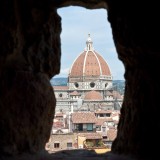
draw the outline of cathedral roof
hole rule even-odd
[[[102,100],[103,99],[100,93],[96,91],[92,90],[93,91],[89,91],[88,94],[87,92],[84,98],[86,100]]]
[[[70,93],[70,96],[77,96],[81,94],[76,91],[74,91]]]
[[[53,89],[56,90],[68,90],[70,88],[67,86],[53,86]]]
[[[109,67],[107,63],[100,54],[97,53],[94,49],[92,45],[93,43],[91,39],[90,34],[86,42],[86,46],[87,45],[85,50],[77,57],[73,63],[70,70],[69,75],[70,77],[85,76],[103,76],[103,75],[107,76],[111,76],[111,73]]]
[[[113,93],[113,98],[116,99],[116,98],[119,99],[123,99],[122,95],[117,91],[114,90]]]

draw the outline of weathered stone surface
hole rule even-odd
[[[133,156],[119,155],[113,154],[109,152],[102,154],[98,154],[91,150],[91,151],[86,150],[82,149],[79,149],[75,150],[66,150],[58,152],[53,154],[49,154],[45,151],[42,151],[38,153],[33,155],[29,154],[23,154],[18,156],[10,157],[5,157],[0,160],[76,160],[74,159],[79,160],[137,160],[132,157]]]
[[[0,124],[1,128],[0,137],[0,155],[15,155],[23,153],[35,153],[43,149],[50,135],[50,132],[54,116],[55,106],[55,98],[52,87],[49,81],[51,77],[58,73],[59,73],[61,52],[60,45],[60,35],[61,29],[60,22],[60,18],[57,14],[55,9],[51,8],[48,1],[13,1],[7,0],[1,2],[0,9],[0,46],[1,50],[0,55]]]
[[[1,110],[0,114],[1,120],[1,128],[3,129],[0,133],[1,138],[0,141],[3,146],[1,144],[1,152],[9,154],[17,154],[25,152],[35,152],[43,149],[50,135],[50,132],[54,116],[55,100],[53,90],[46,75],[39,73],[34,74],[29,72],[21,71],[17,71],[12,73],[13,77],[7,77],[4,82],[2,82],[3,86],[1,88],[3,95],[1,95]]]
[[[121,112],[121,117],[119,122],[117,138],[114,142],[112,147],[112,151],[117,153],[130,154],[137,156],[137,158],[153,159],[156,150],[158,150],[154,147],[155,143],[153,136],[155,137],[157,142],[160,142],[159,136],[160,132],[160,124],[158,119],[160,110],[158,101],[160,86],[159,80],[157,78],[157,70],[160,66],[159,59],[160,61],[160,49],[158,46],[158,42],[157,40],[160,34],[157,23],[157,12],[156,7],[154,4],[155,9],[150,12],[147,12],[151,9],[149,4],[137,4],[133,1],[122,3],[122,1],[115,6],[114,3],[111,3],[108,18],[111,24],[113,35],[119,58],[122,60],[125,66],[125,77],[126,81],[125,94],[123,106]],[[148,17],[152,18],[150,22],[148,22]],[[148,140],[151,138],[153,140]]]

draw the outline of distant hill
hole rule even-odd
[[[125,80],[113,80],[113,85],[115,89],[116,90],[120,92],[122,94],[124,94],[125,84]]]
[[[68,78],[62,77],[64,78],[53,78],[49,81],[51,82],[52,86],[66,86],[67,84]]]
[[[62,78],[52,78],[50,81],[52,86],[66,86],[68,81],[68,78],[64,77],[60,77]],[[115,89],[116,90],[120,92],[122,95],[124,93],[125,83],[125,81],[123,80],[113,80],[113,85]]]

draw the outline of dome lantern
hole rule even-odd
[[[88,37],[86,43],[87,47],[86,45],[86,51],[93,51],[94,49],[92,45],[93,44],[92,40],[90,36],[90,34],[88,34]]]

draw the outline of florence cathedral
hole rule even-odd
[[[68,75],[68,79],[67,86],[53,86],[54,91],[57,102],[56,103],[56,112],[62,111],[65,112],[89,111],[101,110],[119,110],[121,107],[121,103],[122,105],[123,98],[118,92],[114,90],[112,83],[113,78],[111,72],[111,71],[107,63],[101,55],[96,51],[94,49],[92,40],[89,33],[87,40],[86,41],[86,46],[83,52],[79,54],[79,55],[74,61],[70,68]]]

